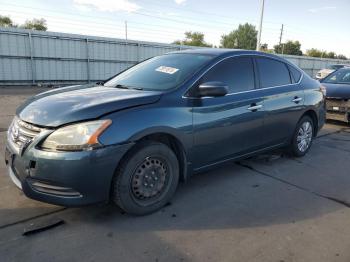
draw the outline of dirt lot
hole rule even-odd
[[[240,163],[231,163],[219,169],[195,176],[187,184],[181,184],[171,205],[154,214],[143,217],[134,217],[122,214],[118,208],[111,206],[93,206],[82,208],[67,209],[37,202],[26,198],[12,183],[7,176],[4,160],[0,162],[0,261],[196,261],[274,261],[278,262],[299,261],[350,261],[350,128],[344,125],[332,123],[326,125],[315,141],[312,149],[306,157],[298,159],[282,156],[278,153],[260,156]],[[0,158],[3,159],[4,143],[6,130],[17,106],[30,94],[39,90],[20,90],[12,91],[0,89],[0,129],[1,133]],[[54,218],[63,219],[66,223],[52,229],[28,236],[22,236],[23,229]]]

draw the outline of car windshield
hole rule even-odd
[[[159,56],[145,61],[119,74],[104,84],[105,87],[130,88],[144,90],[158,90],[165,91],[177,87],[210,61],[213,57],[208,55],[192,54],[176,54],[171,54]]]
[[[335,70],[336,70],[342,67],[343,66],[337,65],[331,65],[326,69]]]
[[[350,83],[350,69],[342,69],[344,70],[340,70],[333,73],[326,78],[325,79],[323,82],[326,83]]]

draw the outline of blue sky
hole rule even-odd
[[[214,1],[182,0],[62,0],[58,1],[50,0],[16,0],[8,1],[0,0],[0,14],[10,16],[16,23],[22,23],[29,18],[45,18],[48,23],[49,30],[53,31],[125,38],[125,20],[128,25],[128,38],[131,39],[169,43],[177,39],[182,39],[184,31],[199,31],[205,33],[206,42],[219,46],[221,35],[228,33],[242,23],[248,22],[257,25],[259,17],[260,0],[218,0]],[[299,40],[304,50],[314,47],[320,49],[350,56],[350,36],[349,32],[350,18],[350,0],[266,0],[262,38],[262,43],[268,43],[270,48],[279,41],[280,29],[283,23],[284,29],[283,41],[290,40]]]

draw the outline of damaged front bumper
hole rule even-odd
[[[350,122],[350,100],[338,99],[332,99],[328,98],[330,99],[326,99],[326,106],[327,110],[326,117],[327,119],[340,121],[348,123]]]
[[[59,151],[46,151],[40,148],[40,144],[49,132],[17,119],[15,119],[8,130],[5,151],[5,162],[7,166],[9,176],[15,185],[24,192],[27,197],[37,200],[58,205],[67,206],[78,206],[109,201],[112,180],[119,162],[127,151],[133,146],[133,143],[110,145],[94,150],[73,152]]]

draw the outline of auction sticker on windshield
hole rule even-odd
[[[172,74],[176,73],[179,69],[171,67],[163,66],[161,66],[155,69],[155,70],[159,72],[170,74]]]

